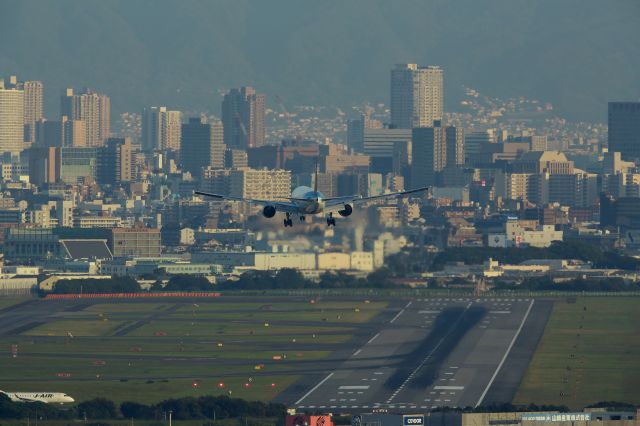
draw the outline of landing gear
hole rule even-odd
[[[335,218],[333,218],[333,216],[332,212],[330,212],[326,220],[327,222],[327,226],[329,227],[334,226],[336,225]]]
[[[290,213],[287,212],[286,215],[286,219],[285,217],[283,224],[284,222],[284,227],[291,227],[293,226],[293,222],[291,218],[290,217]]]
[[[306,220],[306,216],[303,215],[299,217],[299,218],[301,222],[305,222]]]

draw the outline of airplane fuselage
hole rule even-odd
[[[306,186],[301,186],[294,189],[292,193],[293,202],[295,203],[299,210],[300,215],[306,215],[319,214],[324,211],[324,202],[323,200],[324,196],[320,191],[315,191],[311,188]]]
[[[59,403],[61,404],[74,402],[74,399],[65,393],[57,392],[8,392],[0,391],[2,393],[8,396],[11,401],[16,402],[32,402],[55,403]]]

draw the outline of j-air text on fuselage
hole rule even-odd
[[[74,402],[74,399],[70,396],[64,393],[58,392],[8,392],[0,390],[0,393],[6,395],[11,401],[28,403],[32,402],[55,403],[61,404]]]
[[[285,212],[284,226],[289,227],[293,226],[292,216],[298,216],[301,222],[305,221],[307,215],[326,213],[327,226],[335,226],[336,223],[332,213],[337,212],[341,217],[346,217],[352,214],[354,206],[371,200],[406,196],[428,190],[428,187],[424,187],[403,191],[372,196],[353,195],[336,197],[325,197],[318,189],[318,165],[316,161],[314,188],[300,186],[294,189],[287,201],[251,199],[240,197],[196,191],[195,194],[224,200],[239,201],[263,207],[262,213],[265,218],[273,218],[277,212]]]

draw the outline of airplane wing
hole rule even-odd
[[[429,187],[421,187],[421,188],[378,195],[366,197],[363,197],[359,195],[355,195],[338,197],[327,198],[323,201],[325,201],[325,208],[337,207],[341,207],[345,204],[361,204],[368,201],[376,199],[400,197],[411,194],[420,192],[425,191],[429,189]]]
[[[249,199],[240,197],[217,194],[210,193],[198,191],[194,191],[195,195],[196,194],[219,199],[224,200],[246,202],[246,203],[261,206],[274,206],[276,210],[284,212],[296,213],[300,210],[297,205],[291,202],[276,201],[272,200]]]

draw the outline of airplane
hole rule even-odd
[[[346,217],[352,214],[354,206],[375,199],[399,197],[428,190],[429,186],[403,191],[365,197],[358,195],[331,197],[325,197],[318,189],[318,165],[316,161],[314,188],[306,186],[300,186],[294,189],[288,201],[261,200],[196,191],[194,193],[200,195],[225,200],[245,202],[254,205],[263,206],[262,215],[267,218],[273,218],[278,211],[285,213],[284,227],[293,227],[292,215],[297,215],[301,222],[305,222],[306,216],[327,212],[326,222],[328,227],[337,225],[332,213],[337,212],[341,217]]]
[[[57,403],[61,404],[74,402],[75,400],[67,394],[59,392],[7,392],[0,390],[0,393],[5,395],[10,398],[11,401],[16,402],[22,402],[29,403],[34,402],[53,403]]]

